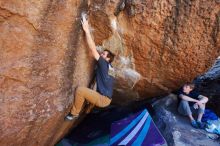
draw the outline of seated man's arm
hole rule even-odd
[[[90,49],[92,53],[92,54],[96,60],[98,60],[100,56],[97,50],[96,51],[96,47],[94,41],[91,36],[89,29],[88,20],[85,19],[87,18],[83,18],[82,23],[81,21],[83,28],[84,32],[85,30],[86,38],[87,42]]]
[[[179,97],[184,100],[192,102],[197,102],[195,103],[199,102],[199,101],[188,96],[181,94],[180,93]]]
[[[201,95],[199,95],[198,98],[199,98],[201,103],[204,104],[208,102],[208,97]]]

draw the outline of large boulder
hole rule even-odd
[[[193,128],[190,124],[190,120],[186,117],[180,115],[177,111],[177,96],[173,94],[168,95],[168,96],[156,101],[153,106],[155,110],[155,112],[154,121],[164,137],[166,139],[169,146],[219,146],[220,143],[218,135],[209,133],[204,130],[198,129]]]
[[[75,87],[79,85],[83,86],[87,86],[92,74],[93,68],[93,61],[85,45],[80,24],[79,18],[81,14],[87,7],[87,3],[79,0],[65,0],[60,1],[40,0],[39,1],[33,0],[20,1],[12,0],[1,0],[0,3],[0,68],[0,146],[45,146],[54,145],[68,130],[73,123],[64,122],[64,117],[67,113],[73,100],[73,95]]]
[[[80,17],[83,12],[88,12],[88,16],[95,41],[99,48],[108,48],[118,55],[114,64],[117,76],[117,85],[115,89],[115,96],[119,102],[123,102],[142,97],[149,97],[163,94],[177,88],[184,82],[192,79],[199,74],[204,72],[212,63],[219,51],[219,20],[220,14],[219,5],[219,1],[215,0],[205,1],[174,1],[159,0],[155,1],[129,0],[96,0],[92,1],[82,0],[57,0],[53,1],[49,0],[25,0],[21,1],[11,0],[0,0],[0,7],[0,99],[0,146],[23,145],[46,146],[55,144],[66,132],[74,123],[68,123],[63,121],[64,115],[69,111],[73,98],[75,87],[88,85],[92,75],[94,66],[94,61],[88,51],[80,24]]]
[[[100,47],[109,48],[118,55],[114,65],[117,73],[117,87],[116,89],[118,97],[125,95],[129,95],[134,98],[151,97],[167,93],[180,87],[184,82],[193,80],[198,75],[202,74],[211,66],[218,55],[220,50],[220,35],[219,31],[220,25],[220,2],[215,0],[204,1],[159,0],[154,1],[132,0],[118,0],[105,1],[97,0],[90,4],[89,10],[95,41]]]

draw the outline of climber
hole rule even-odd
[[[208,101],[208,98],[204,96],[199,94],[198,92],[194,91],[195,85],[196,84],[190,83],[185,83],[183,87],[179,90],[178,95],[178,96],[181,100],[179,105],[178,106],[178,112],[183,115],[188,116],[191,122],[191,125],[195,128],[199,128],[203,129],[205,125],[205,124],[201,122],[201,120],[205,110],[205,106]],[[197,121],[194,120],[192,113],[198,114],[198,116]]]
[[[101,53],[99,54],[97,50],[94,42],[90,34],[88,20],[84,17],[82,17],[82,21],[81,21],[83,29],[85,33],[88,46],[93,56],[97,62],[96,75],[95,73],[97,87],[97,91],[95,91],[86,87],[78,87],[75,92],[75,97],[74,102],[72,108],[70,112],[65,118],[65,120],[72,120],[78,118],[79,114],[81,110],[85,100],[99,107],[105,107],[109,105],[111,103],[113,91],[114,78],[112,72],[112,68],[111,64],[114,59],[114,54],[109,50],[105,50]]]

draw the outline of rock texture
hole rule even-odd
[[[219,137],[218,135],[209,133],[204,130],[192,128],[189,121],[187,117],[182,116],[177,113],[177,96],[173,94],[170,95],[162,99],[155,102],[153,107],[154,107],[156,115],[155,114],[154,121],[162,133],[162,134],[166,140],[169,146],[218,146],[220,143]]]
[[[119,56],[115,64],[116,70],[120,79],[117,90],[122,95],[130,94],[131,89],[134,94],[131,94],[137,98],[154,96],[169,92],[171,90],[176,89],[186,81],[190,81],[200,74],[206,71],[212,64],[220,50],[219,41],[219,29],[220,5],[219,1],[182,1],[178,0],[174,1],[170,0],[169,1],[159,0],[155,1],[131,0],[113,1],[91,5],[90,12],[93,15],[99,16],[100,11],[107,14],[114,33],[112,34],[107,31],[101,33],[110,36],[107,40],[106,38],[101,45],[114,51]],[[99,36],[96,30],[100,30],[100,26],[92,25],[94,29],[94,36],[97,43],[100,42]],[[96,22],[100,22],[100,17],[95,17],[98,19],[91,19]],[[122,90],[126,88],[126,92]]]
[[[177,88],[186,81],[192,80],[196,76],[204,72],[211,64],[219,52],[220,42],[219,43],[220,17],[220,5],[218,0],[203,1],[159,0],[154,1],[150,0],[145,1],[141,0],[95,0],[91,1],[83,0],[24,0],[20,1],[12,0],[0,0],[0,7],[0,118],[0,146],[12,146],[16,145],[29,146],[44,146],[52,145],[58,141],[68,130],[74,124],[62,121],[72,104],[75,86],[87,86],[92,76],[94,61],[88,51],[80,24],[80,17],[82,12],[86,12],[90,21],[92,34],[93,33],[98,49],[107,48],[118,54],[114,64],[117,76],[117,83],[115,95],[118,102],[144,97],[150,97],[163,94]]]
[[[46,146],[53,145],[70,127],[72,123],[64,122],[63,118],[68,111],[68,107],[70,107],[73,100],[73,95],[75,87],[79,85],[83,86],[87,86],[90,79],[93,69],[91,65],[93,61],[88,52],[85,45],[80,24],[78,20],[83,10],[87,9],[87,3],[75,0],[55,1],[43,0],[39,1],[33,0],[18,1],[10,0],[0,0],[0,60],[1,64],[0,71],[0,134],[0,146],[12,146],[16,145],[21,146]]]

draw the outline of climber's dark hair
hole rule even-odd
[[[114,60],[115,54],[113,54],[110,50],[106,49],[104,51],[108,52],[107,57],[110,58],[109,63],[112,63]]]
[[[195,88],[195,84],[190,82],[186,82],[184,85],[184,86],[188,86],[193,90]]]

